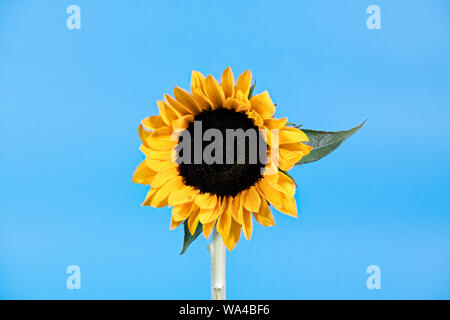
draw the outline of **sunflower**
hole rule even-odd
[[[235,83],[232,71],[229,66],[222,74],[221,83],[210,75],[206,77],[198,71],[192,71],[191,92],[175,86],[174,97],[164,95],[165,101],[156,101],[160,114],[143,119],[139,128],[139,135],[142,141],[140,149],[145,154],[145,159],[137,168],[133,176],[133,182],[152,186],[151,187],[142,206],[162,207],[166,206],[173,207],[170,225],[171,231],[185,221],[191,234],[195,232],[200,222],[204,236],[208,239],[213,227],[222,236],[224,244],[231,251],[238,242],[242,229],[246,239],[250,240],[252,233],[252,215],[262,226],[271,226],[275,224],[270,206],[285,214],[297,217],[297,208],[294,196],[296,189],[295,183],[286,172],[311,151],[312,147],[302,143],[308,141],[307,135],[299,129],[287,125],[287,118],[274,119],[275,107],[267,91],[253,95],[252,75],[249,70],[241,74]],[[207,151],[208,143],[202,140],[198,144],[192,136],[199,132],[203,138],[208,129],[213,129],[227,137],[226,133],[228,129],[247,131],[257,129],[258,153],[263,155],[256,161],[250,161],[253,155],[248,150],[243,157],[244,161],[208,162],[204,159],[195,158],[199,153],[195,148],[200,148],[200,154]],[[222,144],[222,151],[234,161],[241,155],[236,147],[227,148],[229,142],[237,140],[232,136]],[[244,139],[244,145],[250,151],[249,139]],[[179,161],[183,156],[190,161]],[[196,128],[196,123],[201,123],[200,129]]]

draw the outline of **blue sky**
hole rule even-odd
[[[369,118],[365,127],[333,154],[316,163],[291,170],[299,186],[296,195],[300,211],[298,220],[276,212],[274,228],[256,226],[250,243],[243,238],[227,257],[228,299],[450,299],[450,18],[449,1],[353,1],[169,1],[0,1],[0,283],[0,299],[209,299],[210,291],[208,241],[200,237],[183,256],[179,256],[184,230],[169,231],[169,210],[140,207],[148,188],[131,183],[131,175],[141,159],[137,129],[140,119],[157,113],[156,102],[177,85],[188,89],[191,69],[218,77],[229,64],[237,75],[250,67],[257,81],[256,91],[268,90],[278,107],[275,115],[313,129],[346,130]],[[366,29],[366,7],[374,3],[381,8],[381,30]],[[75,264],[81,267],[81,290],[66,289],[66,267]],[[81,7],[81,30],[66,29],[67,7],[73,3]],[[381,266],[381,290],[368,290],[366,268],[370,265]]]

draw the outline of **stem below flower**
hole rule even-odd
[[[214,227],[212,240],[208,247],[209,252],[211,257],[211,300],[225,300],[226,294],[225,264],[226,250],[225,246],[223,242],[222,238]]]

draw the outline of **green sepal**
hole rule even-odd
[[[248,97],[249,100],[253,95],[256,84],[256,80],[254,80],[254,82],[250,89]]]
[[[202,224],[199,222],[195,231],[193,235],[192,236],[189,230],[187,220],[185,220],[184,223],[184,239],[182,251],[181,250],[180,255],[184,254],[192,242],[201,234],[202,230]]]
[[[294,123],[290,122],[286,122],[286,126],[295,127],[295,128],[299,128],[303,125],[297,125]]]

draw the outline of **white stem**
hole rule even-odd
[[[222,238],[214,227],[212,240],[208,247],[210,253],[211,259],[211,289],[212,287],[211,296],[211,300],[225,300],[226,294],[225,264],[226,249],[224,244]]]

